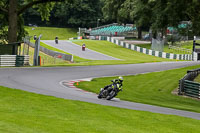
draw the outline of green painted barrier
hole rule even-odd
[[[140,52],[143,53],[143,49],[144,48],[140,47]]]
[[[155,56],[155,51],[152,51],[152,55]]]
[[[159,57],[162,57],[162,52],[159,52]]]
[[[134,45],[134,50],[137,51],[137,47],[138,46]]]
[[[146,49],[146,54],[149,54],[149,49]]]
[[[128,48],[131,49],[131,44],[128,44]]]
[[[124,49],[126,47],[126,43],[124,41],[123,45]]]
[[[176,59],[177,57],[176,53],[175,55],[174,53],[173,59]]]
[[[16,56],[16,66],[19,67],[24,65],[24,56]]]

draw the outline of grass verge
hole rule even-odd
[[[199,75],[193,80],[196,82],[200,83],[200,75]]]
[[[126,133],[130,132],[137,133],[158,133],[162,132],[167,133],[186,133],[191,132],[196,133],[200,132],[199,125],[200,125],[200,121],[198,120],[176,116],[159,114],[141,111],[137,111],[106,106],[99,105],[77,101],[66,100],[58,98],[36,94],[14,89],[10,89],[5,87],[0,86],[0,128],[0,132],[7,133],[13,132],[18,133],[24,132],[33,133],[37,132],[44,133],[42,132],[55,133],[64,133],[68,132],[73,133],[98,133],[102,132],[107,133],[117,133],[115,132]]]
[[[42,42],[40,42],[40,45],[50,50],[62,53],[71,55],[71,54],[64,51],[50,46]],[[74,61],[75,65],[76,63],[84,62],[88,62],[92,60],[90,60],[86,59],[78,57],[79,56],[74,56],[73,54]],[[70,65],[74,65],[74,64],[72,64],[66,63],[68,64],[64,63],[60,63],[62,64],[55,64],[61,66]],[[30,41],[33,43],[35,43],[35,41],[33,40]],[[49,64],[50,66],[53,64]]]
[[[135,102],[148,104],[179,109],[183,110],[187,110],[196,112],[200,112],[200,101],[175,95],[171,93],[175,88],[178,88],[178,83],[181,78],[186,74],[187,70],[195,69],[200,67],[199,65],[195,66],[177,69],[169,70],[165,71],[142,74],[130,76],[124,76],[123,90],[124,91],[119,93],[118,97],[123,100],[126,100]],[[105,86],[106,85],[111,83],[110,80],[117,77],[107,77],[105,78],[98,78],[94,79],[90,82],[80,82],[78,86],[75,84],[77,87],[85,90],[97,93],[99,93],[99,89]]]
[[[77,30],[72,28],[64,28],[48,27],[29,27],[27,26],[25,27],[26,31],[30,34],[28,35],[33,37],[35,35],[38,37],[41,33],[42,35],[42,39],[45,40],[54,40],[57,35],[60,41],[61,40],[67,40],[72,37],[77,36]]]
[[[139,63],[154,62],[169,61],[173,61],[173,60],[161,58],[153,56],[148,55],[141,53],[125,48],[122,47],[107,41],[85,40],[82,40],[78,41],[71,41],[76,44],[81,45],[84,43],[86,44],[86,47],[92,50],[108,55],[122,60],[118,60],[102,61],[94,61],[97,62],[101,62],[103,63],[98,63],[102,65],[105,64],[132,64]]]
[[[76,41],[71,41],[79,45],[82,45],[84,42],[86,45],[86,47],[92,50],[108,55],[122,60],[90,60],[81,58],[77,56],[74,56],[74,63],[70,64],[60,64],[59,66],[75,66],[94,65],[106,65],[125,64],[134,64],[139,63],[154,62],[169,61],[173,61],[173,60],[161,58],[153,56],[148,55],[127,49],[120,46],[118,46],[110,42],[105,41],[83,40],[74,40]],[[41,46],[45,47],[51,50],[56,51],[67,54],[70,54],[63,51],[45,44],[41,42]]]
[[[164,45],[163,53],[164,52],[168,53],[181,54],[191,54],[191,53],[180,51],[182,50],[169,49],[169,46],[168,45]],[[185,41],[187,42],[181,41],[183,42],[177,42],[178,45],[176,46],[180,46],[179,47],[192,50],[193,46],[193,41]],[[151,49],[151,44],[138,44],[137,46],[149,49]],[[200,40],[195,41],[198,43],[200,43]],[[200,46],[196,46],[196,48],[200,48]]]
[[[85,43],[87,48],[97,51],[101,53],[115,57],[120,59],[122,59],[118,61],[114,60],[108,61],[109,60],[104,61],[100,60],[90,60],[81,58],[77,56],[74,56],[74,63],[70,64],[61,64],[58,66],[75,66],[94,65],[106,65],[125,64],[131,64],[140,63],[153,62],[170,61],[169,59],[165,59],[148,55],[144,54],[121,47],[106,41],[92,41],[83,40],[79,41],[72,41],[75,43],[81,45]],[[42,34],[42,40],[54,40],[56,35],[57,36],[58,36],[60,41],[61,40],[62,40],[70,38],[76,36],[77,31],[75,29],[65,28],[45,27],[25,27],[29,34],[29,35],[33,37],[35,35],[40,36],[38,35]],[[70,54],[63,51],[49,46],[41,42],[41,46],[43,46],[51,50],[56,51],[67,54]]]

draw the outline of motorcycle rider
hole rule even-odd
[[[55,39],[55,43],[58,44],[58,37],[56,35]]]
[[[118,77],[118,79],[116,79],[110,80],[114,83],[110,85],[108,85],[101,89],[107,90],[109,90],[105,92],[109,92],[108,93],[112,91],[110,90],[113,90],[117,92],[115,95],[116,96],[119,91],[122,91],[122,85],[123,87],[122,81],[123,83],[123,77],[122,76]],[[99,96],[98,97],[99,99]]]

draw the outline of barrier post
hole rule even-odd
[[[181,95],[183,94],[184,86],[184,79],[180,79],[182,80],[179,80],[179,87],[178,94]]]

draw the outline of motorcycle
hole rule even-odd
[[[97,96],[99,99],[104,98],[102,99],[110,100],[116,96],[118,94],[119,90],[117,88],[117,84],[114,83],[112,84],[100,89],[100,92],[98,96]]]
[[[58,39],[55,39],[55,43],[58,44]]]

